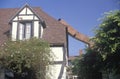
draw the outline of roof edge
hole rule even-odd
[[[14,14],[13,17],[10,18],[8,22],[11,23],[13,19],[14,19],[16,15],[18,15],[18,13],[26,7],[27,7],[38,17],[41,22],[43,22],[43,19],[39,16],[38,15],[33,9],[33,8],[29,6],[30,5],[26,3],[23,7],[19,8],[20,9],[16,12],[15,16]]]

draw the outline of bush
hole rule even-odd
[[[25,79],[45,79],[47,76],[47,79],[48,79],[47,74],[46,76],[48,65],[51,63],[52,59],[52,55],[50,49],[50,47],[48,43],[42,40],[34,38],[31,39],[22,41],[9,41],[5,43],[5,44],[1,46],[0,51],[1,51],[0,54],[0,63],[4,68],[13,72],[14,73],[14,77],[18,79],[20,78]]]

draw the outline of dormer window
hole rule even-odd
[[[35,12],[34,12],[32,8],[31,8],[27,5],[26,5],[21,9],[20,9],[16,15],[10,20],[10,24],[11,22],[12,24],[11,36],[13,41],[17,40],[21,40],[28,39],[32,37],[34,37],[41,38],[43,33],[43,28],[45,25],[44,21],[42,21],[40,17],[39,18]]]
[[[19,40],[28,39],[32,37],[33,36],[32,27],[32,22],[20,22],[18,27],[18,31],[17,35]]]

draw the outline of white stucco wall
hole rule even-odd
[[[34,16],[34,18],[35,20],[39,20],[37,16]]]
[[[27,12],[27,14],[33,14],[33,13],[29,8],[25,7],[20,13],[21,14],[26,14],[26,10]]]
[[[12,41],[14,41],[16,40],[17,30],[17,22],[13,22],[12,25],[12,37],[11,35]]]
[[[18,14],[25,14],[26,12],[26,8],[25,8]]]
[[[65,63],[60,63],[58,64],[54,64],[49,66],[49,74],[51,79],[58,79],[60,77],[62,79],[66,79],[66,68]],[[61,47],[51,47],[51,50],[54,55],[53,55],[55,63],[56,62],[59,61],[57,62],[62,61],[60,62],[64,61],[63,58],[64,53],[64,49],[61,45]]]
[[[16,16],[13,20],[14,21],[19,19],[17,18]]]
[[[34,21],[34,37],[38,38],[39,36],[39,21]]]
[[[27,10],[27,14],[33,14],[33,13],[28,7]]]
[[[49,73],[50,79],[66,79],[66,67],[64,67],[60,64],[55,64],[57,65],[50,65],[49,68]]]
[[[24,16],[19,16],[19,20],[33,20],[33,15],[27,16],[28,15]]]
[[[54,57],[54,61],[63,61],[63,54],[64,50],[63,52],[63,47],[51,47],[51,49],[53,53],[55,56]]]

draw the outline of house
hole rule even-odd
[[[52,76],[51,74],[51,79],[66,79],[66,69],[68,58],[68,43],[67,30],[66,26],[57,20],[50,16],[39,8],[40,7],[30,7],[29,5],[25,5],[21,8],[1,8],[0,11],[0,45],[1,45],[10,38],[11,38],[12,41],[28,39],[32,37],[40,38],[45,40],[49,42],[51,46],[51,49],[55,56],[54,61],[54,67],[52,67],[51,71],[53,74]]]

